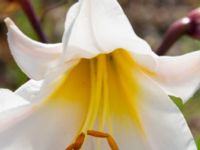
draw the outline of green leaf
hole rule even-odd
[[[198,138],[194,141],[196,141],[197,149],[198,150],[200,150],[200,138]]]
[[[177,106],[180,110],[182,110],[184,105],[181,99],[182,98],[180,98],[173,96],[169,96],[171,99]]]

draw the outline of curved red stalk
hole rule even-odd
[[[43,31],[42,32],[42,28],[38,18],[37,17],[32,5],[30,1],[31,0],[14,0],[20,4],[23,10],[27,16],[32,26],[37,34],[39,39],[40,39],[41,42],[47,43],[47,39]]]

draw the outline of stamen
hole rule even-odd
[[[85,134],[83,133],[81,133],[76,139],[74,143],[68,146],[65,150],[79,150],[82,146],[85,138]]]
[[[108,63],[107,65],[107,60],[106,55],[103,61],[102,59],[103,66],[103,70],[104,74],[103,75],[103,79],[102,83],[103,81],[102,85],[103,83],[102,89],[103,87],[102,93],[102,97],[103,99],[102,104],[103,102],[102,106],[102,110],[101,119],[99,123],[100,123],[99,130],[103,130],[106,123],[107,121],[108,123],[110,118],[109,109],[109,93],[108,80],[107,67]]]
[[[108,143],[112,150],[119,150],[119,149],[115,141],[112,137],[112,136],[109,135],[107,139]]]
[[[74,144],[72,144],[68,146],[65,150],[74,150]]]
[[[107,133],[105,133],[97,131],[90,130],[86,132],[88,133],[87,134],[91,136],[102,138],[106,138],[109,145],[111,149],[112,150],[119,150],[119,149],[115,141],[112,137],[112,136]]]
[[[83,133],[81,133],[77,138],[75,142],[75,149],[80,149],[83,144],[85,138],[85,134]]]
[[[103,75],[103,66],[102,63],[104,62],[100,60],[103,59],[103,56],[100,57],[96,57],[98,58],[94,60],[91,60],[91,101],[90,103],[88,112],[86,116],[86,119],[81,130],[82,131],[86,132],[88,129],[93,128],[94,124],[98,114],[101,98],[102,85]]]
[[[109,134],[100,132],[98,131],[88,130],[87,133],[88,135],[101,138],[106,138],[110,135]]]

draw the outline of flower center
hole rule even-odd
[[[139,97],[140,89],[138,82],[138,72],[152,73],[135,62],[128,52],[122,49],[118,49],[109,54],[102,54],[90,59],[82,59],[66,76],[66,73],[60,82],[60,84],[54,93],[49,98],[47,102],[52,104],[52,108],[55,104],[59,104],[60,110],[66,110],[70,106],[74,106],[73,110],[76,114],[72,120],[73,135],[79,135],[73,144],[70,145],[67,150],[74,149],[79,150],[84,141],[85,134],[93,136],[106,138],[112,150],[118,150],[113,138],[109,135],[117,135],[116,125],[120,123],[121,130],[126,130],[126,123],[131,123],[131,126],[134,126],[139,133],[144,137],[145,133],[140,115],[139,105],[141,104]],[[99,146],[97,141],[97,148],[102,146]],[[66,113],[68,115],[74,112]],[[102,133],[106,132],[106,134]]]

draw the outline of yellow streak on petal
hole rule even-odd
[[[55,113],[54,109],[56,108],[56,114],[52,117],[55,117],[59,115],[59,117],[63,116],[63,120],[66,120],[65,116],[66,112],[70,112],[70,114],[67,114],[68,122],[69,122],[66,126],[66,130],[70,131],[69,132],[74,134],[74,137],[72,137],[72,140],[76,138],[80,133],[78,129],[79,129],[83,126],[81,126],[85,120],[87,111],[88,110],[88,106],[90,102],[91,85],[90,68],[90,64],[88,60],[82,59],[84,60],[81,60],[79,64],[78,64],[67,73],[58,80],[53,86],[55,86],[55,90],[53,92],[45,101],[42,105],[43,106],[47,107],[47,109],[52,109]],[[73,126],[74,122],[78,122],[76,126],[77,130],[75,132],[74,128],[76,127],[72,127],[72,129],[68,128],[69,126]],[[49,115],[50,119],[53,115]],[[72,125],[69,123],[72,122]]]
[[[54,102],[62,102],[62,104],[69,103],[73,102],[71,103],[82,102],[80,103],[87,102],[88,104],[89,100],[91,87],[90,84],[91,80],[90,79],[90,65],[88,61],[83,59],[83,60],[80,61],[80,63],[63,76],[61,78],[58,83],[58,80],[57,82],[57,86],[55,83],[55,90],[48,98],[48,103],[49,101]]]
[[[122,51],[118,50],[113,53],[113,62],[114,60],[113,67],[115,68],[119,84],[119,85],[121,88],[121,93],[122,93],[124,98],[124,102],[127,104],[126,106],[129,111],[129,112],[132,117],[133,122],[134,120],[135,126],[139,128],[141,132],[144,132],[143,126],[141,121],[140,118],[140,112],[138,109],[138,101],[137,97],[139,92],[139,85],[135,76],[135,74],[138,70],[137,71],[138,67],[132,59],[130,59],[129,54],[124,51]]]

